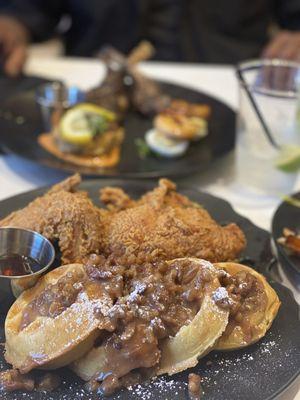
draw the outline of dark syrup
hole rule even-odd
[[[0,256],[0,275],[9,276],[17,276],[28,275],[36,272],[42,268],[39,263],[31,257],[17,254],[8,254]]]

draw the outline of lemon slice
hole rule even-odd
[[[61,119],[59,127],[59,131],[61,138],[65,141],[75,145],[86,145],[92,142],[93,138],[97,133],[105,131],[107,127],[107,122],[111,122],[116,119],[116,115],[112,112],[96,105],[87,103],[82,103],[68,110]]]
[[[295,172],[300,169],[300,146],[298,145],[284,145],[281,149],[279,154],[275,161],[275,165],[276,167],[284,172]]]
[[[116,114],[113,112],[104,108],[91,103],[80,103],[80,104],[72,108],[75,109],[79,109],[86,112],[91,113],[93,113],[102,116],[107,120],[110,122],[112,122],[116,120]]]

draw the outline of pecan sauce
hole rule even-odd
[[[220,282],[228,294],[227,298],[222,296],[215,301],[219,306],[228,307],[230,311],[230,317],[225,333],[223,334],[229,336],[235,327],[239,325],[243,331],[244,337],[244,341],[247,343],[251,341],[252,337],[255,333],[255,327],[250,325],[249,320],[250,315],[260,310],[264,310],[267,305],[267,297],[262,284],[255,276],[248,272],[244,271],[240,271],[234,275],[230,275],[224,271],[223,274],[220,278]]]
[[[128,385],[127,381],[138,380],[137,371],[143,379],[150,371],[154,372],[160,360],[160,341],[170,336],[174,336],[182,326],[190,323],[200,309],[205,286],[217,275],[210,264],[202,267],[190,261],[176,261],[170,264],[162,262],[155,265],[151,264],[140,266],[133,266],[123,272],[124,283],[123,296],[119,298],[109,312],[109,317],[115,326],[115,331],[100,343],[106,355],[106,362],[88,385],[89,388],[96,389],[99,393],[110,394],[121,386]],[[134,370],[136,372],[134,378],[130,372]]]
[[[189,396],[190,400],[200,400],[201,396],[201,378],[198,374],[192,373],[191,372],[188,376],[188,388]]]
[[[27,304],[23,311],[19,330],[23,330],[33,322],[39,316],[54,318],[58,316],[75,302],[79,294],[83,292],[88,294],[89,299],[98,298],[108,298],[108,304],[113,302],[116,298],[122,295],[123,283],[123,268],[118,266],[109,266],[104,264],[100,270],[88,264],[85,268],[86,274],[78,272],[75,276],[70,272],[60,278],[56,283],[47,285],[44,289],[34,300]]]
[[[33,391],[35,388],[37,391],[50,392],[56,389],[60,386],[61,382],[61,378],[57,375],[53,373],[47,373],[40,377],[39,380],[34,380],[31,374],[22,374],[16,370],[7,370],[0,373],[0,392],[3,391],[9,392],[18,390]]]
[[[24,308],[19,330],[25,329],[39,316],[56,317],[73,304],[82,291],[88,293],[90,298],[100,293],[108,297],[110,307],[95,309],[95,318],[99,319],[104,333],[95,345],[102,348],[105,355],[105,360],[101,368],[88,384],[86,388],[108,395],[120,387],[134,384],[154,374],[161,356],[160,345],[162,340],[175,335],[181,327],[190,323],[198,312],[201,306],[205,288],[218,276],[223,286],[214,295],[215,302],[221,307],[231,309],[231,320],[236,322],[245,311],[253,310],[258,306],[262,296],[258,296],[261,289],[256,279],[249,274],[241,273],[232,277],[223,271],[217,270],[210,263],[203,261],[201,263],[190,260],[176,260],[171,263],[163,262],[152,264],[136,265],[126,268],[117,265],[111,260],[106,260],[102,257],[93,255],[85,265],[85,273],[75,279],[72,273],[68,273],[53,284],[48,285],[35,299]]]
[[[8,370],[0,372],[0,392],[3,391],[10,391],[21,390],[32,391],[34,388],[35,384],[33,379],[25,375],[21,375],[17,370]]]

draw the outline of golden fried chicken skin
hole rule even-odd
[[[101,190],[101,197],[111,207],[112,213],[104,217],[103,229],[104,249],[105,255],[112,255],[125,264],[149,262],[164,259],[170,259],[188,256],[202,258],[214,262],[221,260],[234,260],[245,247],[246,242],[244,234],[236,224],[232,224],[222,227],[212,219],[208,212],[201,207],[184,196],[176,192],[176,185],[172,182],[165,179],[161,179],[157,188],[146,194],[138,201],[130,201],[123,191],[119,197],[125,201],[116,201],[116,191],[112,192],[110,188]],[[111,193],[111,204],[108,198]]]
[[[78,191],[76,193],[76,188],[81,180],[80,176],[77,174],[54,186],[43,196],[37,198],[24,208],[12,213],[4,219],[0,221],[0,227],[8,226],[29,229],[39,232],[52,241],[58,240],[59,247],[62,253],[62,262],[67,263],[80,261],[86,256],[92,253],[98,253],[101,247],[101,221],[100,210],[93,205],[86,192]]]
[[[66,263],[81,262],[91,254],[101,254],[126,265],[185,257],[196,257],[206,259],[212,262],[231,261],[235,259],[245,247],[246,241],[243,233],[235,223],[222,227],[211,217],[207,211],[184,196],[176,192],[176,185],[169,180],[161,179],[157,188],[147,193],[138,200],[133,200],[122,189],[109,187],[101,189],[101,199],[106,205],[108,209],[100,209],[94,205],[86,192],[75,190],[81,178],[76,175],[50,189],[45,195],[34,200],[26,207],[11,214],[0,222],[0,226],[10,226],[30,229],[39,232],[52,241],[58,240],[58,244],[62,254],[62,261]]]

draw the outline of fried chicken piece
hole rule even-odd
[[[37,198],[24,208],[12,213],[0,222],[0,227],[7,226],[30,229],[40,233],[52,241],[58,240],[59,247],[62,253],[62,262],[69,263],[82,261],[84,257],[92,253],[98,253],[101,247],[101,211],[93,205],[92,201],[88,198],[87,193],[80,191],[76,192],[76,187],[80,183],[81,179],[79,175],[75,175],[54,186],[43,196]]]
[[[246,240],[241,230],[234,224],[230,224],[225,227],[219,226],[204,209],[184,196],[176,192],[176,185],[165,179],[160,179],[159,186],[136,201],[131,199],[125,192],[118,188],[107,187],[101,191],[101,199],[107,206],[107,210],[97,208],[88,197],[86,192],[76,191],[77,186],[80,182],[79,174],[74,176],[54,186],[43,196],[36,199],[23,209],[12,213],[0,222],[0,226],[11,226],[25,228],[39,232],[52,241],[57,240],[62,254],[63,263],[80,262],[92,253],[108,256],[125,265],[190,256],[206,259],[213,262],[232,260],[242,251],[245,246]]]
[[[144,195],[139,201],[130,201],[125,196],[125,202],[117,204],[116,197],[116,191],[112,193],[112,205],[118,204],[117,209],[103,218],[103,228],[104,252],[106,256],[110,255],[125,265],[129,265],[133,263],[153,262],[162,259],[171,259],[179,257],[192,256],[215,262],[235,259],[244,248],[246,241],[243,233],[235,223],[222,227],[213,220],[207,211],[191,201],[186,197],[177,193],[175,184],[165,179],[161,179],[158,187]],[[106,204],[110,205],[108,189],[103,189],[101,193],[101,198],[105,198]],[[124,193],[121,193],[121,199],[124,198]]]
[[[73,193],[77,190],[78,186],[81,182],[81,178],[80,174],[76,173],[68,178],[52,186],[47,193],[49,194],[62,191],[65,191]]]
[[[142,196],[139,200],[133,200],[123,189],[116,187],[112,187],[108,186],[100,189],[100,201],[104,203],[110,211],[118,211],[133,207],[138,205],[150,203],[153,207],[157,207],[164,202],[168,201],[172,201],[170,196],[166,198],[167,191],[174,191],[173,194],[175,196],[177,195],[181,197],[181,201],[186,201],[189,205],[191,201],[175,192],[176,190],[176,184],[171,181],[167,179],[161,179],[159,182],[159,186],[152,191],[148,192]]]
[[[100,195],[100,199],[103,203],[107,205],[107,208],[111,211],[119,211],[130,207],[135,205],[136,203],[135,201],[131,199],[129,195],[122,190],[121,188],[111,187],[106,187],[101,190]]]

